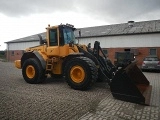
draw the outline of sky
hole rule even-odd
[[[21,38],[39,33],[44,32],[49,23],[51,26],[58,25],[62,23],[64,24],[68,23],[73,25],[77,28],[105,25],[125,23],[129,21],[133,21],[137,22],[142,21],[156,20],[160,19],[160,0],[0,0],[0,50],[5,50],[6,46],[5,42]]]

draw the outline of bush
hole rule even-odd
[[[6,58],[5,53],[5,51],[0,51],[0,59],[5,59]]]

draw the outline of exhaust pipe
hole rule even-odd
[[[41,35],[39,34],[37,34],[39,38],[40,42],[39,40],[41,46],[42,45],[47,42],[45,41],[47,40],[43,40]]]

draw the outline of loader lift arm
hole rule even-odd
[[[151,91],[152,87],[147,79],[138,67],[137,68],[136,62],[131,63],[127,66],[118,70],[116,68],[112,63],[107,61],[107,58],[105,54],[100,46],[100,42],[96,41],[95,41],[93,50],[93,54],[97,59],[99,62],[100,68],[98,72],[99,72],[98,78],[99,77],[101,79],[105,79],[109,85],[111,90],[112,96],[117,99],[130,102],[148,105],[150,104]],[[99,53],[101,52],[103,56],[103,58]]]
[[[112,79],[116,71],[116,69],[114,65],[113,65],[109,59],[108,60],[104,52],[100,46],[100,42],[96,41],[95,40],[93,51],[94,56],[97,58],[100,63],[101,67],[102,65],[103,71],[106,75],[107,75],[109,79]],[[103,56],[100,55],[100,51],[101,52]]]

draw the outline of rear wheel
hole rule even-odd
[[[45,75],[45,71],[36,59],[32,58],[28,59],[24,62],[22,69],[22,74],[24,78],[24,80],[28,83],[34,84],[39,83],[44,81],[46,77]]]
[[[66,63],[65,70],[65,78],[68,84],[71,88],[81,90],[85,90],[89,88],[94,84],[96,80],[98,75],[97,68],[94,62],[90,59],[86,57],[76,57],[72,59]]]

